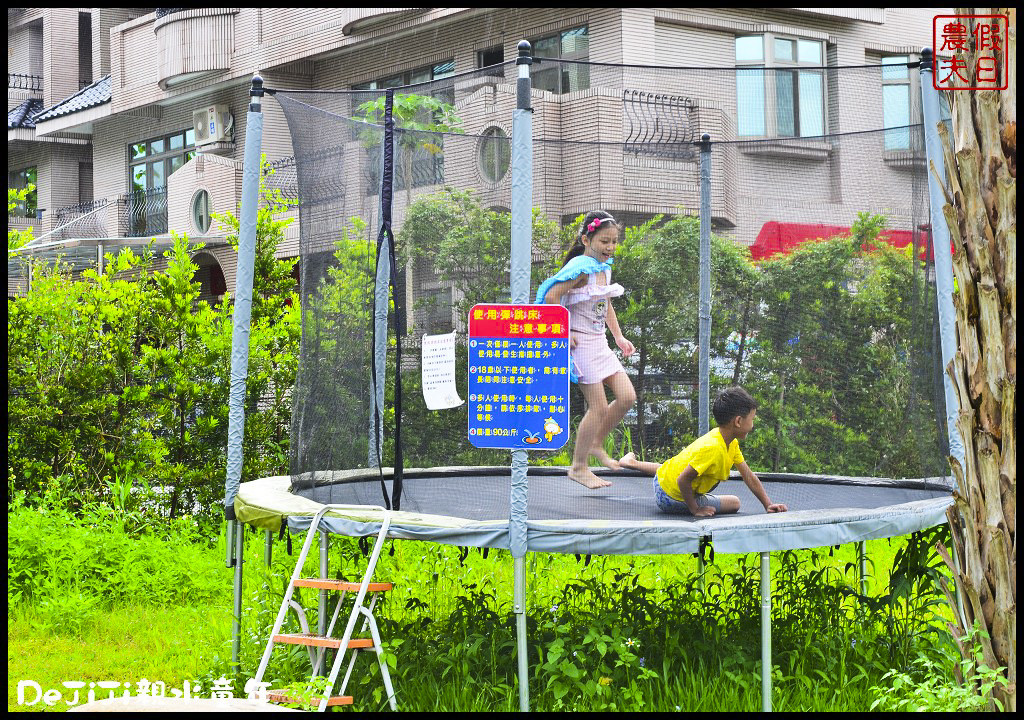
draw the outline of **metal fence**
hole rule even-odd
[[[132,191],[118,196],[119,215],[120,216],[119,228],[124,237],[142,237],[168,233],[167,208],[167,187],[161,187],[147,190]]]
[[[33,91],[41,91],[43,87],[43,80],[42,76],[14,73],[8,73],[8,85],[9,89],[17,89]]]

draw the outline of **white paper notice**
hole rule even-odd
[[[439,410],[460,406],[464,401],[458,397],[455,378],[455,332],[443,335],[424,335],[422,339],[422,388],[425,402],[428,410]]]

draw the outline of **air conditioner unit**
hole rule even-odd
[[[232,140],[233,117],[229,111],[228,106],[223,104],[210,105],[203,109],[194,111],[193,116],[193,123],[195,131],[195,143],[197,147],[208,144]]]

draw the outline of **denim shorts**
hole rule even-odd
[[[692,515],[685,502],[678,501],[671,497],[664,491],[655,476],[653,484],[655,501],[660,511],[667,513]],[[721,509],[721,501],[719,497],[711,494],[695,494],[694,498],[698,507],[713,507],[717,514]]]

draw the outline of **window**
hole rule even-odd
[[[421,137],[410,134],[399,134],[396,141],[400,148],[395,169],[395,190],[401,190],[443,182],[444,157],[443,152],[443,138],[438,137],[438,143],[423,143]],[[353,85],[353,90],[376,90],[411,85],[444,79],[454,75],[455,67],[454,59],[400,73],[380,80]],[[383,103],[379,98],[371,100],[365,97],[356,96],[353,100],[353,117],[382,124],[383,117],[375,118],[375,114],[383,112]],[[371,169],[367,190],[368,194],[377,193],[382,160],[379,139],[377,144],[367,148]],[[449,83],[441,83],[437,86],[425,88],[417,94],[430,96],[448,105],[454,104],[454,87]],[[423,108],[421,116],[417,110],[413,120],[430,125],[428,111]],[[397,105],[395,115],[396,127],[401,129],[404,123]],[[361,128],[353,126],[354,140],[360,140]]]
[[[127,234],[133,238],[167,232],[166,186],[168,177],[194,156],[194,129],[185,130],[129,145],[129,192],[126,199]]]
[[[16,217],[37,218],[38,195],[37,188],[37,167],[30,167],[22,170],[9,173],[9,189],[22,190],[31,186],[31,190],[27,194],[24,202],[19,202],[10,214]]]
[[[584,61],[589,60],[589,35],[588,26],[582,26],[544,37],[530,40],[533,50],[534,62],[531,66],[531,77],[533,88],[560,94],[589,89],[589,66],[572,63],[545,62],[544,58],[563,60]]]
[[[443,62],[406,71],[378,80],[352,85],[352,90],[372,90],[406,86],[438,80],[453,76],[455,71],[455,63],[453,59]],[[450,103],[454,101],[454,96],[450,99],[446,99],[439,94],[431,93],[433,95]],[[449,88],[448,93],[453,93]]]
[[[133,144],[129,148],[129,190],[134,192],[152,190],[166,187],[167,177],[195,156],[194,143],[194,129],[189,129],[184,131]]]
[[[825,134],[824,107],[825,96],[823,67],[824,45],[821,41],[766,34],[735,38],[736,81],[739,136],[793,137],[811,137]]]
[[[484,131],[479,141],[478,150],[480,166],[483,177],[489,182],[494,183],[500,182],[509,169],[511,149],[508,137],[504,130],[495,126],[493,126]]]
[[[908,56],[881,57],[882,73],[882,85],[883,126],[886,130],[885,137],[885,150],[909,150],[909,130],[905,127],[911,124],[911,75],[907,66]]]
[[[504,49],[501,45],[489,48],[477,52],[477,68],[484,68],[504,64]],[[501,68],[495,68],[492,72],[500,76],[504,73]]]
[[[193,225],[201,234],[206,234],[209,230],[211,224],[210,205],[209,193],[204,189],[200,189],[194,194],[191,206],[191,213]]]

